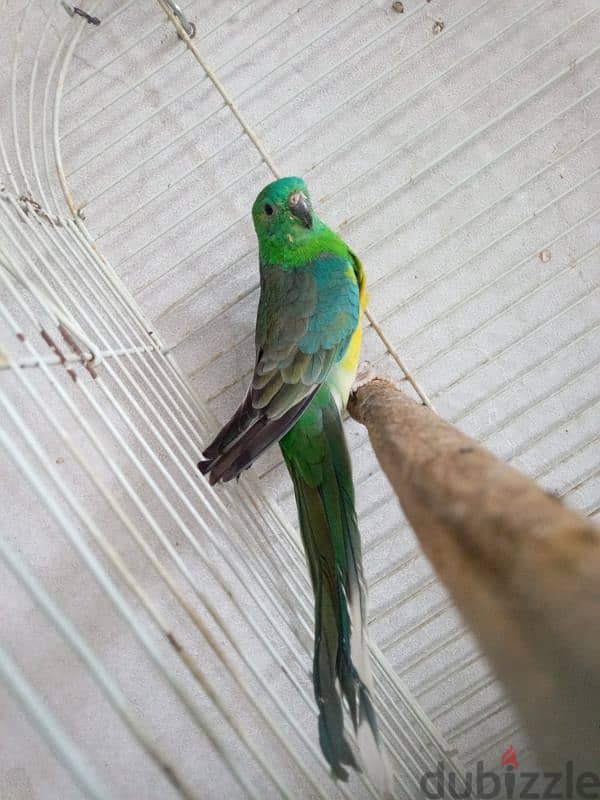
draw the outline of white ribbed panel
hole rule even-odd
[[[386,0],[180,3],[198,30],[190,53],[157,3],[103,1],[85,7],[103,21],[97,29],[56,4],[25,3],[0,33],[10,57],[2,73],[2,168],[9,193],[0,216],[4,309],[0,387],[14,411],[6,434],[44,495],[55,499],[61,516],[53,522],[22,477],[11,481],[10,531],[25,565],[90,643],[131,705],[119,720],[71,654],[15,583],[6,583],[16,627],[1,631],[4,644],[117,797],[166,797],[175,791],[156,769],[163,758],[194,796],[242,796],[246,779],[260,796],[278,791],[294,796],[335,796],[318,758],[310,683],[311,610],[303,560],[289,526],[296,523],[290,485],[276,449],[256,466],[262,481],[212,493],[201,485],[192,466],[202,443],[239,402],[251,368],[257,287],[256,248],[248,211],[256,193],[276,173],[304,175],[322,217],[341,230],[366,263],[374,321],[365,332],[364,355],[401,380],[403,362],[440,412],[589,515],[600,513],[598,296],[599,250],[600,14],[595,0],[430,0],[407,0],[401,15]],[[373,458],[364,431],[349,421],[370,597],[373,636],[398,679],[379,666],[376,679],[399,796],[414,797],[414,777],[438,759],[442,735],[469,766],[481,757],[493,769],[510,743],[525,766],[528,748],[502,692],[421,555]],[[101,563],[136,614],[135,635],[58,534],[69,528],[114,539],[134,586],[103,555]],[[51,763],[21,722],[0,760],[0,788],[17,792]],[[58,321],[78,332],[84,357],[96,353],[98,378],[94,380],[56,332]],[[74,384],[37,331],[42,324],[59,345],[79,380]],[[163,636],[175,624],[192,662],[186,668]],[[61,798],[78,796],[65,774],[52,767],[51,784]],[[224,648],[229,672],[202,637],[202,620]],[[44,215],[66,217],[81,207],[87,223],[52,226]],[[60,487],[27,443],[27,433],[50,460]],[[354,780],[346,796],[369,797],[369,788]],[[31,661],[33,642],[44,642],[44,659]],[[41,209],[13,199],[28,191]],[[228,632],[207,612],[218,607]],[[142,317],[119,278],[145,310]],[[43,530],[43,546],[28,534]],[[87,716],[72,714],[83,703]]]

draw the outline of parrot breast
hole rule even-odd
[[[345,353],[339,362],[335,365],[327,379],[327,383],[337,400],[340,409],[345,409],[353,382],[357,374],[362,335],[362,318],[368,299],[364,280],[359,283],[359,303],[360,313],[357,326],[351,338]]]

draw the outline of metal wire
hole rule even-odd
[[[231,764],[241,749],[264,791],[295,797],[297,775],[313,796],[376,796],[369,780],[334,786],[313,737],[314,707],[306,674],[312,635],[312,598],[296,533],[252,478],[218,494],[195,478],[194,459],[216,425],[213,414],[196,398],[171,355],[220,324],[256,291],[256,284],[237,286],[233,297],[184,327],[185,337],[167,347],[94,243],[143,214],[166,207],[189,175],[199,179],[236,145],[249,145],[251,155],[231,179],[213,182],[200,198],[151,229],[149,237],[114,258],[124,273],[236,191],[241,181],[280,173],[274,160],[288,161],[309,137],[344,123],[348,110],[404,71],[434,58],[415,87],[356,125],[305,167],[316,178],[346,152],[469,72],[465,69],[493,47],[506,48],[562,2],[546,0],[524,8],[496,10],[492,3],[447,0],[444,34],[404,44],[429,19],[424,2],[374,29],[358,46],[334,53],[327,67],[275,97],[258,119],[249,97],[319,47],[344,24],[361,23],[378,8],[368,1],[332,13],[332,22],[296,37],[250,81],[237,82],[234,67],[293,28],[297,13],[313,14],[317,0],[287,10],[273,22],[265,4],[246,3],[205,25],[191,2],[180,8],[198,23],[202,37],[191,44],[169,3],[143,8],[103,0],[85,9],[103,20],[98,28],[66,15],[57,1],[49,12],[28,1],[18,21],[8,83],[9,126],[0,119],[0,155],[9,187],[0,204],[0,321],[10,336],[0,358],[0,386],[11,453],[46,503],[51,486],[61,493],[52,509],[60,526],[73,523],[64,510],[71,508],[141,605],[130,617],[134,637],[156,628],[168,652],[153,648],[170,686],[187,671],[198,694],[180,696],[244,794],[262,792]],[[530,473],[559,481],[557,492],[570,499],[585,488],[584,510],[592,516],[600,510],[594,492],[599,469],[575,450],[597,418],[598,406],[590,391],[598,366],[590,346],[598,323],[585,319],[537,358],[517,362],[516,353],[594,304],[597,287],[578,286],[488,352],[477,353],[478,345],[512,308],[517,315],[596,260],[598,244],[591,235],[598,213],[586,203],[598,171],[572,172],[573,162],[587,163],[598,133],[586,123],[598,92],[593,83],[548,104],[546,95],[591,76],[598,48],[578,48],[522,94],[518,87],[479,121],[469,110],[518,74],[528,75],[539,60],[597,23],[596,10],[583,0],[570,7],[561,26],[516,50],[498,73],[479,81],[392,143],[329,189],[323,201],[334,210],[347,191],[357,194],[374,169],[386,169],[405,151],[437,138],[447,122],[466,115],[466,136],[417,163],[411,177],[358,206],[345,224],[362,232],[386,205],[443,170],[485,140],[486,146],[467,168],[437,185],[388,228],[370,233],[359,252],[379,257],[431,213],[449,213],[449,224],[375,273],[369,341],[377,343],[375,363],[396,362],[425,402],[431,402],[421,382],[451,357],[457,369],[433,381],[431,396],[447,406],[449,396],[497,365],[503,372],[449,415],[516,460],[545,450]],[[374,649],[375,681],[383,738],[399,796],[414,797],[421,775],[440,760],[462,773],[437,726],[469,757],[471,736],[490,752],[515,725],[498,730],[496,718],[509,712],[502,700],[452,726],[453,710],[472,703],[493,686],[480,655],[466,647],[464,629],[454,623],[452,607],[420,563],[420,579],[378,606],[374,617],[386,654],[431,710],[433,694],[454,680],[459,687],[446,705],[431,711],[436,725],[407,692],[382,653]],[[135,154],[96,189],[82,191],[83,161],[75,159],[78,139],[111,108],[123,107],[176,63],[180,70],[200,70],[191,86],[206,85],[215,109],[199,113],[151,153]],[[132,710],[119,687],[33,573],[1,539],[0,557],[22,581],[98,680],[135,738],[181,796],[193,796],[184,762],[166,757]],[[149,590],[64,483],[10,389],[45,421],[95,488],[97,496],[188,624],[164,612],[161,595]],[[147,191],[138,203],[121,203],[118,214],[94,222],[92,236],[78,214],[83,206],[94,216],[98,198],[112,199],[162,153],[170,156],[219,113],[237,124],[198,164],[193,160],[159,191]],[[535,220],[561,211],[564,219],[543,247],[569,250],[568,259],[510,299],[501,292],[543,248],[528,247],[528,257],[505,259],[477,283],[460,282],[484,259],[530,230]],[[396,44],[385,67],[370,71],[277,144],[269,147],[270,131],[305,97],[325,86],[334,73],[361,61],[366,65],[384,41]],[[566,122],[586,130],[566,143],[453,219],[463,192]],[[245,213],[182,249],[138,280],[137,290],[147,295],[245,223]],[[94,94],[97,75],[149,50],[152,35],[164,28],[170,47],[115,93]],[[129,125],[126,118],[89,150],[93,170],[132,134],[187,98],[180,88]],[[253,246],[164,304],[156,314],[161,324],[188,312],[192,302],[255,256]],[[568,176],[565,184],[494,230],[481,247],[469,245],[472,229],[560,173]],[[265,16],[233,56],[217,56],[211,70],[200,49],[244,12]],[[384,565],[370,585],[384,600],[390,580],[402,581],[421,556],[412,544]],[[473,252],[410,289],[410,272],[459,240]],[[226,688],[213,681],[213,661],[264,732],[257,741],[231,712]],[[539,116],[499,147],[486,145],[490,132],[543,99]],[[114,34],[114,48],[91,59],[88,74],[69,83],[73,60],[87,43]],[[422,309],[445,283],[462,287],[441,309],[435,304],[406,329],[397,327],[407,306]],[[374,536],[368,559],[409,531],[392,513]],[[569,367],[520,400],[508,393],[562,361]],[[62,108],[83,90],[94,99],[83,114],[66,118]],[[488,314],[458,326],[466,311],[486,302],[490,292],[499,293]],[[223,355],[212,347],[197,359],[198,375],[217,367]],[[248,631],[244,638],[218,605],[220,596]],[[570,442],[549,448],[567,422],[578,430]],[[375,475],[359,469],[362,497],[373,490]],[[501,413],[486,421],[482,416],[505,396],[512,398]],[[460,648],[460,660],[432,674],[452,648]],[[444,633],[435,644],[422,636],[443,622]],[[267,662],[285,682],[284,695],[269,678]],[[230,340],[237,348],[250,341],[244,326]],[[367,439],[362,435],[352,447],[356,458],[364,457]],[[110,473],[110,480],[87,455],[87,443]],[[434,59],[452,46],[455,57],[437,67]],[[572,254],[566,245],[585,232],[585,244]],[[211,707],[210,723],[197,707],[199,696]],[[216,405],[225,395],[218,382],[210,393]],[[435,337],[453,324],[457,328],[447,342]],[[81,759],[66,763],[78,781]],[[243,380],[238,370],[226,377],[231,387]],[[276,477],[277,466],[261,470],[266,480]],[[51,743],[62,736],[56,724],[48,733]],[[206,663],[197,660],[194,643],[200,642]],[[54,412],[65,408],[74,429]],[[417,612],[408,625],[401,621],[413,607]],[[593,452],[594,436],[585,441],[585,452]],[[184,540],[188,556],[179,551],[175,540]],[[398,303],[397,281],[407,281]],[[408,370],[399,349],[416,368]],[[140,23],[127,33],[130,18]]]
[[[132,707],[112,677],[86,641],[54,602],[12,547],[0,537],[0,556],[42,609],[48,618],[82,660],[103,689],[115,709],[151,758],[157,762],[160,768],[172,781],[175,788],[180,789],[181,796],[192,798],[196,796],[194,792],[185,788],[185,784],[168,761],[155,747],[149,735],[139,724]]]
[[[187,45],[215,88],[223,98],[226,104],[242,128],[247,137],[259,153],[261,160],[269,169],[274,179],[282,176],[254,131],[250,126],[229,95],[226,89],[214,72],[209,68],[171,11],[167,7],[166,11],[171,20],[175,24]],[[366,308],[365,315],[373,327],[378,333],[387,350],[394,359],[423,402],[434,409],[424,389],[420,385],[399,354],[389,341],[370,310]],[[361,51],[381,37],[377,36],[375,38],[367,41],[360,49]],[[164,5],[163,0],[158,0],[159,4]]]
[[[405,222],[402,227],[408,227],[420,215],[430,210],[452,194],[475,177],[481,170],[490,166],[514,151],[518,147],[528,140],[553,121],[559,118],[572,109],[577,107],[587,99],[592,96],[597,92],[597,88],[593,88],[582,97],[541,125],[496,156],[482,167],[479,167],[477,171],[468,175],[458,184],[452,187],[445,193],[429,204],[426,208],[421,210],[415,215]],[[553,162],[545,166],[516,189],[507,192],[490,206],[477,214],[460,227],[464,227],[490,210],[495,205],[500,203],[515,192],[523,188],[548,170],[555,163]],[[456,234],[457,230],[450,232],[438,240],[424,251],[419,252],[414,256],[403,266],[406,270],[410,264],[423,256],[425,252],[429,251],[438,246],[452,236]],[[526,225],[529,221],[529,217],[521,222],[518,227],[502,235],[502,237],[487,244],[485,248],[476,255],[473,259],[495,246],[500,241],[507,237],[520,227]],[[580,17],[574,22],[570,24],[549,40],[543,43],[539,49],[545,47],[550,43],[556,40],[577,23],[589,16],[591,12],[589,12]],[[399,228],[381,239],[369,245],[367,249],[373,249],[391,236],[397,233]],[[389,278],[395,271],[391,271],[376,280],[372,285],[372,291],[385,279]],[[397,354],[398,352],[397,348],[392,345],[386,337],[386,349],[391,352]],[[216,195],[212,195],[199,207],[193,210],[196,212],[200,210],[210,203]],[[408,299],[414,299],[426,291],[430,284],[426,284],[419,292]],[[573,151],[593,138],[593,136],[587,139],[583,142],[577,144]],[[523,61],[516,66],[520,66],[531,58],[535,54],[532,53]],[[171,229],[180,224],[182,220],[178,219],[172,224]],[[230,303],[233,304],[243,298],[239,295]],[[132,258],[142,249],[140,248],[127,258]],[[376,323],[376,328],[378,332],[382,330],[380,323]],[[226,187],[230,189],[239,178],[238,178]],[[482,94],[484,90],[489,88],[489,86],[483,89],[478,91],[477,95]],[[174,265],[175,269],[184,259],[182,259]],[[534,213],[538,214],[545,209],[543,207]],[[255,286],[247,291],[248,294],[257,287]],[[384,316],[382,321],[385,322],[389,314]],[[550,203],[552,204],[561,198],[556,198]],[[552,79],[546,83],[549,85],[555,79]],[[511,109],[502,116],[505,116],[514,109]],[[145,247],[152,243],[150,242],[143,245]],[[201,246],[204,248],[210,241]],[[250,254],[246,253],[241,260]],[[162,233],[168,233],[170,229],[168,229]],[[197,255],[197,251],[189,255]],[[563,157],[565,157],[570,153],[565,153]],[[565,74],[564,70],[559,76]],[[597,48],[595,48],[592,53],[596,52]],[[457,270],[463,267],[462,264]],[[520,105],[526,101],[521,101]],[[419,132],[420,137],[423,132]],[[252,167],[251,171],[257,167]],[[517,67],[511,67],[512,70]],[[240,218],[233,224],[236,224]],[[425,170],[429,171],[430,167]],[[188,254],[185,259],[189,258]],[[226,306],[223,310],[227,310]],[[461,145],[463,147],[464,141]],[[498,118],[495,119],[496,123]],[[400,363],[399,366],[403,367]],[[445,155],[442,159],[446,157]]]
[[[111,398],[111,399],[113,402],[113,404],[117,406],[118,408],[118,404],[114,403],[114,399],[115,398]],[[64,287],[63,290],[64,292]],[[155,490],[157,491],[156,488]],[[39,256],[39,253],[38,254]]]
[[[93,378],[95,387],[105,394],[112,408],[128,426],[140,444],[162,474],[162,478],[201,525],[214,546],[223,554],[224,550],[203,523],[203,519],[189,502],[187,497],[157,459],[151,446],[147,446],[144,438],[140,433],[105,380],[97,373],[95,368],[102,366],[102,371],[125,396],[137,415],[142,419],[180,471],[180,477],[190,489],[194,491],[212,517],[221,524],[228,516],[226,507],[211,493],[211,503],[207,504],[203,494],[198,494],[197,484],[190,480],[189,468],[192,463],[188,452],[181,448],[184,441],[197,450],[200,444],[197,431],[182,423],[162,396],[164,383],[155,384],[156,370],[148,372],[146,366],[148,358],[160,366],[165,377],[164,365],[160,362],[165,349],[162,345],[148,344],[146,337],[130,336],[135,332],[125,312],[130,312],[134,306],[128,301],[123,301],[126,296],[115,275],[109,271],[107,265],[98,263],[91,249],[77,235],[77,231],[68,220],[62,219],[52,224],[44,233],[32,216],[19,206],[15,199],[7,196],[5,201],[12,206],[12,211],[26,227],[27,247],[21,242],[15,231],[11,230],[10,218],[1,222],[3,233],[11,248],[11,252],[4,251],[3,264],[18,281],[32,291],[40,306],[50,309],[49,298],[64,298],[69,307],[84,313],[85,328],[92,330],[98,345],[93,347],[94,369],[90,366],[91,358],[82,350],[65,354],[59,345],[53,345],[55,355],[45,356],[32,347],[28,336],[23,340],[29,355],[14,359],[9,357],[4,365],[7,371],[14,372],[32,400],[62,438],[83,469],[98,485],[98,490],[123,524],[182,605],[190,613],[191,609],[186,604],[176,585],[138,533],[127,513],[103,487],[75,443],[60,426],[54,416],[47,410],[23,373],[22,368],[36,365],[42,369],[46,377],[76,418],[99,452],[110,464],[110,450],[87,423],[85,418],[49,371],[50,366],[61,366],[68,370],[76,387],[117,441],[118,435],[109,417],[97,402],[94,391],[79,378],[73,368],[82,364],[94,370]],[[428,762],[427,751],[433,744],[443,756],[445,749],[439,747],[432,728],[425,724],[422,733],[416,720],[408,717],[402,705],[409,701],[403,696],[401,701],[396,696],[398,689],[394,680],[390,681],[390,673],[386,670],[376,674],[376,684],[386,697],[387,707],[382,717],[383,740],[390,742],[390,748],[401,748],[403,768],[410,764],[409,784],[401,774],[396,774],[396,781],[408,797],[412,792],[410,785],[416,786],[418,774]],[[72,54],[76,38],[65,33],[50,65],[50,74],[43,90],[43,116],[53,120],[54,137],[54,153],[58,166],[58,171],[71,211],[76,211],[65,180],[61,157],[57,144],[56,128],[67,63]],[[169,639],[170,632],[168,626],[141,587],[133,578],[115,552],[64,485],[57,483],[62,495],[85,523],[104,553],[138,597],[147,611]],[[285,796],[286,790],[242,731],[236,726],[236,722],[219,703],[218,697],[197,667],[189,660],[185,647],[177,640],[177,653],[234,728],[275,784],[280,795]],[[113,471],[131,499],[172,557],[177,562],[176,554],[154,520],[145,509],[143,502],[131,485],[123,472],[112,463]],[[143,473],[155,496],[162,500],[166,509],[192,542],[194,537],[174,508],[167,500],[159,485],[151,479],[127,444],[121,441],[121,446],[132,460]],[[311,604],[305,575],[292,573],[290,587],[297,592],[300,587],[303,600],[303,626],[308,638],[310,634]],[[49,469],[50,465],[23,421],[10,404],[9,399],[4,398],[12,420],[45,468]],[[9,277],[5,276],[5,286],[33,325],[38,328],[36,320]],[[412,743],[409,747],[405,736],[400,737],[394,728],[395,720],[390,713],[391,708],[412,731]],[[49,184],[49,196],[39,182],[40,196],[47,207],[58,206],[58,201],[54,185]],[[45,173],[49,174],[49,155],[48,138],[44,131],[42,151]],[[2,307],[4,319],[10,324],[15,334],[20,334],[20,326],[12,317],[7,308]],[[274,603],[279,602],[258,572],[253,576]],[[264,552],[260,551],[260,558],[256,565],[265,577],[273,570],[263,560]],[[219,740],[213,736],[211,740],[229,766],[227,753],[220,744]],[[56,98],[52,115],[49,109],[53,82],[57,83]],[[285,576],[285,560],[280,552],[275,554],[281,574]],[[12,253],[16,253],[27,265],[27,272],[13,262]],[[249,788],[242,775],[234,770],[234,776],[247,793]],[[55,321],[65,338],[68,333],[61,318],[55,314]],[[31,156],[34,173],[42,177],[36,166],[37,154],[32,145]],[[284,640],[286,648],[297,657],[297,646],[290,640]],[[295,678],[296,686],[312,708],[312,702],[301,685]],[[77,279],[67,268],[67,264],[77,263]],[[238,569],[237,576],[246,588],[252,589]],[[182,573],[186,574],[185,564],[179,558],[178,565]],[[33,92],[36,83],[34,70],[31,79],[30,86]],[[111,284],[118,290],[113,296],[106,288]],[[205,632],[197,616],[195,622],[199,631]],[[197,722],[202,725],[202,721],[196,710],[194,715]],[[310,784],[311,776],[304,770],[304,777]],[[90,301],[92,297],[102,302],[101,306]],[[67,338],[67,344],[74,348],[74,340]],[[236,571],[235,564],[229,559],[228,566]],[[22,172],[25,168],[23,160],[18,158]],[[213,609],[211,615],[219,621],[217,612]],[[181,387],[177,387],[177,395],[182,399]],[[246,514],[243,521],[248,522],[253,518]],[[148,406],[148,391],[152,399],[152,404]],[[292,758],[296,754],[288,748],[288,753]],[[28,246],[32,248],[32,258],[27,251]],[[175,454],[178,449],[184,462]],[[44,264],[44,270],[40,271],[38,264]],[[283,712],[285,708],[279,703],[279,710]],[[238,677],[238,683],[243,686],[242,678]],[[30,114],[30,134],[33,131]],[[242,611],[243,605],[238,603],[238,610]],[[226,631],[226,626],[220,621],[222,629]],[[288,667],[281,662],[282,666],[289,673]],[[147,323],[143,319],[143,327],[147,329]],[[320,794],[320,790],[313,784],[313,788]],[[250,624],[253,620],[246,615],[247,620]],[[169,385],[174,386],[171,375]],[[284,633],[280,626],[276,631]],[[263,639],[263,644],[267,645],[269,641]],[[299,665],[304,663],[302,659],[298,659]],[[293,721],[288,715],[288,720],[291,725]],[[367,782],[365,787],[372,792]],[[261,631],[254,625],[255,632]],[[58,514],[58,508],[51,509]],[[39,328],[44,336],[44,328]],[[238,647],[238,655],[243,655]],[[305,743],[310,742],[305,735]],[[185,404],[190,408],[188,399]],[[188,582],[191,575],[187,572]],[[198,591],[197,581],[194,588]],[[59,58],[63,58],[62,67]],[[205,556],[205,563],[210,560]],[[164,433],[158,431],[163,427]],[[210,610],[210,605],[204,597]]]
[[[30,686],[17,666],[4,649],[0,646],[0,678],[27,713],[56,755],[70,771],[74,779],[88,796],[94,800],[108,800],[111,796],[105,788],[101,785],[83,756],[74,744],[47,709],[42,700]],[[0,439],[3,439],[3,432],[0,428]]]
[[[188,537],[195,542],[192,532],[184,525],[180,517],[173,509],[170,503],[169,504],[164,495],[157,485],[153,481],[153,488],[158,497],[162,497],[174,515],[174,519],[180,524]],[[127,393],[131,402],[137,405],[137,402],[133,396],[129,393],[124,384],[113,370],[109,366],[109,371],[123,390]],[[113,394],[106,387],[105,391],[107,392],[112,404],[114,408],[121,409],[120,405]],[[95,401],[92,395],[87,393],[87,398],[94,406],[97,413],[102,414],[101,410]],[[170,550],[172,557],[175,553],[175,552],[164,537],[164,535],[160,537],[161,539],[161,543]],[[178,566],[183,569],[185,575],[186,575],[189,581],[191,579],[189,572],[183,564],[180,559],[177,558]],[[139,371],[141,377],[145,377],[145,374],[140,370],[139,365],[132,361],[133,366]],[[224,624],[215,610],[212,608],[212,615],[216,617],[222,625]],[[205,529],[207,531],[206,525],[203,519],[196,515],[197,519]],[[211,604],[207,603],[206,598],[202,592],[200,592],[200,596],[208,606],[211,609]],[[188,472],[185,472],[186,477],[195,490],[197,489],[196,485],[191,483]],[[148,446],[147,450],[148,454],[155,458],[152,450]],[[124,411],[120,411],[121,414],[125,421],[127,421],[127,416]],[[191,581],[198,593],[199,589],[196,581]],[[138,508],[143,514],[143,506],[138,502]],[[110,421],[106,417],[105,420],[106,424],[110,426]],[[152,425],[149,419],[145,417],[146,422],[150,425]],[[204,555],[203,557],[205,561],[209,561],[208,556]],[[129,451],[134,461],[137,461],[131,452]],[[141,544],[141,540],[137,536],[138,544]],[[121,474],[121,480],[123,480],[123,475]],[[160,399],[155,395],[156,400]],[[227,631],[227,627],[225,625],[225,631]],[[185,457],[189,460],[189,456]],[[215,515],[214,510],[212,515]],[[88,428],[88,435],[90,432]],[[165,444],[164,440],[161,441]]]

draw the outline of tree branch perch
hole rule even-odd
[[[520,714],[544,768],[559,769],[572,759],[578,769],[600,769],[600,530],[592,524],[425,407],[408,398],[391,381],[373,377],[356,385],[347,408],[352,416],[367,427],[372,446],[426,554],[485,652]]]

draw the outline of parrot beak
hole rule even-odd
[[[290,195],[289,200],[289,206],[293,215],[299,219],[306,228],[312,228],[313,221],[307,199],[303,192],[299,191]]]

